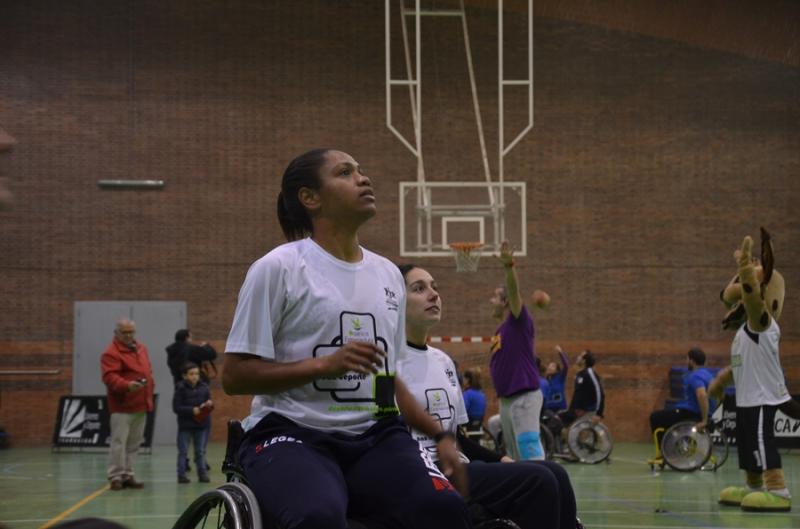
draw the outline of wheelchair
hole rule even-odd
[[[656,457],[648,461],[651,471],[658,467],[663,470],[665,465],[677,471],[688,472],[699,470],[715,471],[726,462],[729,450],[727,439],[719,421],[710,421],[704,432],[696,428],[696,423],[691,421],[681,421],[666,429],[658,427],[653,434],[656,447]],[[664,433],[660,446],[656,443],[660,432]]]
[[[559,430],[558,434],[550,433],[555,446],[552,457],[568,461],[590,464],[597,464],[603,462],[609,463],[611,454],[613,450],[613,439],[607,427],[601,422],[595,423],[592,419],[593,413],[588,413],[573,421],[568,427],[563,441]],[[561,421],[556,415],[555,420]]]
[[[540,438],[544,451],[546,460],[562,459],[566,461],[596,464],[604,461],[609,462],[610,455],[613,449],[613,440],[607,427],[603,423],[593,423],[590,414],[586,414],[569,425],[564,440],[561,439],[561,433],[564,427],[559,417],[551,411],[545,411],[540,422]],[[495,415],[490,418],[488,424],[489,431],[495,438],[498,454],[506,454],[499,416]]]
[[[491,451],[497,451],[497,445],[494,436],[484,428],[480,420],[471,420],[463,428],[463,432],[466,437],[479,444],[483,447]]]
[[[244,434],[240,421],[230,420],[228,424],[228,435],[225,455],[222,466],[227,482],[219,487],[204,493],[192,502],[173,525],[173,529],[279,529],[271,522],[267,523],[262,517],[257,499],[247,483],[243,470],[238,462],[238,450]],[[468,506],[474,529],[520,529],[518,525],[508,519],[492,518],[478,505],[472,504]],[[348,519],[348,529],[384,529],[382,525],[371,524],[367,525],[357,520]]]

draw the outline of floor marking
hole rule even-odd
[[[687,529],[686,525],[673,526],[663,525],[645,525],[637,524],[633,525],[613,524],[602,524],[592,523],[590,527],[602,527],[622,529],[628,528],[637,529]],[[752,527],[742,527],[720,526],[711,526],[703,525],[697,527],[701,527],[704,529],[752,529]]]
[[[616,514],[641,516],[642,513],[623,510],[589,510],[579,509],[579,514]],[[769,513],[760,513],[759,516],[788,517],[800,517],[800,513],[784,512],[771,512]],[[727,513],[724,511],[680,511],[679,514],[706,515],[720,515]],[[670,511],[666,513],[657,513],[653,512],[652,514],[666,514]]]
[[[101,488],[81,500],[74,505],[40,527],[39,529],[46,529],[50,527],[68,516],[93,499],[99,496],[111,488],[106,484]]]

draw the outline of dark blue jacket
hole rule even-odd
[[[173,411],[177,414],[178,420],[178,426],[180,430],[198,429],[202,429],[210,427],[210,416],[206,417],[204,421],[199,423],[194,419],[193,408],[200,405],[210,399],[210,391],[208,385],[202,381],[198,381],[197,385],[193,388],[188,382],[182,380],[176,384],[173,399]]]

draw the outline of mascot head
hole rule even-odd
[[[741,280],[743,276],[754,278],[760,288],[760,298],[763,303],[762,310],[766,310],[775,320],[779,320],[783,308],[785,291],[785,284],[783,276],[774,268],[774,259],[771,236],[762,226],[761,230],[761,262],[751,256],[752,240],[748,235],[743,242],[741,249],[737,250],[734,256],[740,269],[720,293],[720,298],[728,310],[722,323],[724,329],[738,329],[748,318],[747,309],[752,308],[753,300],[749,300],[751,307],[747,307],[746,298],[743,294],[743,290],[747,293],[752,292],[752,286]]]

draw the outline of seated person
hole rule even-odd
[[[560,358],[560,362],[549,362],[545,370],[544,377],[547,382],[548,389],[545,397],[544,408],[556,412],[567,408],[565,391],[566,387],[566,379],[569,368],[569,363],[566,355],[559,345],[556,345],[555,349]]]
[[[463,375],[463,398],[467,414],[471,429],[479,429],[482,425],[486,407],[486,397],[482,390],[481,377],[481,373],[479,368],[466,369]]]
[[[347,529],[349,516],[367,525],[376,523],[398,529],[466,529],[470,527],[467,505],[445,476],[465,474],[452,439],[440,435],[443,428],[422,409],[395,375],[398,359],[406,345],[404,323],[405,283],[395,264],[359,245],[358,230],[375,212],[375,196],[369,179],[350,155],[337,150],[317,149],[297,157],[287,167],[277,199],[278,219],[288,241],[253,263],[244,278],[226,347],[222,383],[228,395],[253,395],[249,416],[241,423],[245,431],[237,458],[266,520],[284,529]],[[409,433],[409,424],[433,438],[443,469],[432,464]]]
[[[687,354],[687,366],[689,371],[684,380],[684,397],[676,404],[674,409],[665,409],[652,412],[650,416],[651,433],[660,428],[667,429],[678,422],[690,420],[698,422],[698,428],[703,428],[707,425],[709,414],[715,407],[715,401],[709,400],[708,389],[710,383],[714,377],[713,373],[705,367],[706,356],[703,350],[698,347],[692,347]],[[658,433],[657,445],[660,446],[664,431]]]
[[[444,352],[427,344],[430,329],[439,322],[441,315],[441,299],[434,279],[426,270],[411,265],[400,266],[404,275],[407,289],[406,322],[407,347],[398,364],[398,373],[417,402],[441,425],[443,430],[457,437],[464,457],[470,461],[466,464],[470,502],[478,505],[491,516],[511,519],[523,529],[542,528],[574,529],[579,526],[575,516],[576,511],[574,494],[568,475],[559,464],[547,461],[535,461],[515,462],[506,456],[502,457],[465,437],[457,426],[467,423],[468,417],[462,394],[459,390],[453,362]],[[422,449],[436,459],[435,440],[416,430],[411,431]]]
[[[598,422],[603,418],[605,400],[602,384],[599,377],[594,371],[593,367],[596,361],[594,354],[588,349],[579,354],[575,364],[579,370],[575,376],[573,396],[568,409],[558,412],[557,416],[548,420],[547,424],[557,441],[561,434],[565,434],[569,425],[586,414],[591,412],[593,422]]]
[[[575,374],[573,396],[568,409],[558,414],[565,427],[589,412],[593,412],[599,421],[603,416],[605,400],[602,382],[593,369],[596,359],[593,352],[587,349],[580,354],[576,361],[576,367],[580,370]]]
[[[543,402],[547,402],[548,397],[550,393],[550,387],[549,382],[546,377],[546,369],[540,357],[536,355],[536,365],[539,375],[539,386],[541,393],[542,391]],[[542,418],[551,414],[543,404],[541,411]]]

